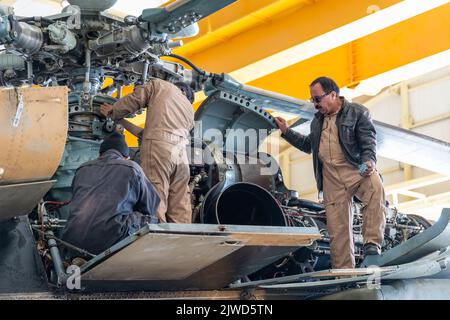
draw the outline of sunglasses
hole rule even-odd
[[[331,91],[327,93],[322,94],[324,95],[319,96],[315,96],[310,98],[310,102],[317,104],[321,102],[322,99],[326,96],[331,93]]]

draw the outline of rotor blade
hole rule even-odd
[[[224,74],[220,76],[220,80],[205,89],[205,93],[208,95],[212,93],[216,90],[223,90],[238,95],[242,95],[252,100],[252,102],[265,109],[269,110],[282,112],[301,116],[303,119],[308,120],[312,119],[317,111],[312,103],[289,96],[274,92],[255,87],[242,84],[228,75]]]
[[[237,0],[178,0],[163,8],[151,8],[143,10],[141,19],[144,21],[149,22],[155,25],[158,32],[170,34],[174,34],[188,26],[210,15],[236,1]]]
[[[423,168],[433,172],[440,173],[446,175],[450,175],[450,144],[446,142],[421,134],[411,131],[403,129],[377,121],[373,121],[377,132],[377,152],[380,156]]]

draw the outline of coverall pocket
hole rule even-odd
[[[324,201],[323,206],[324,204],[325,210],[330,210],[328,209],[336,204],[336,202],[335,201],[331,201],[327,202]]]
[[[352,144],[356,143],[355,136],[355,124],[352,122],[346,122],[341,124],[341,127],[342,137],[346,144]]]
[[[375,191],[371,177],[366,177],[361,181],[363,181],[360,185],[356,193],[356,197],[362,202],[364,207],[366,207],[370,202]]]

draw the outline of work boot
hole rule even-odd
[[[379,255],[381,254],[380,250],[381,251],[377,245],[373,243],[366,243],[363,248],[365,257],[366,256],[369,255]]]

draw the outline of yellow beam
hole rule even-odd
[[[289,1],[271,0],[248,0],[244,1],[238,1],[208,17],[199,21],[200,33],[195,37],[189,38],[184,40],[185,46],[183,52],[196,52],[212,46],[216,42],[222,42],[229,38],[238,30],[248,29],[256,25],[266,22],[263,14],[266,10],[270,10],[281,3],[286,3]],[[291,0],[290,6],[294,6],[301,2],[305,2],[305,0]],[[286,9],[286,6],[282,8],[280,9]]]
[[[363,18],[304,42],[266,58],[255,62],[238,70],[233,71],[231,75],[243,82],[248,82],[262,77],[280,69],[286,68],[294,64],[335,48],[367,36],[388,27],[407,20],[448,3],[448,0],[432,0],[428,1],[406,0],[367,17]],[[351,45],[349,52],[354,51]]]
[[[249,83],[254,86],[274,91],[302,99],[309,98],[308,85],[317,76],[328,75],[335,79],[340,87],[355,85],[363,80],[418,60],[450,49],[450,4],[438,8],[360,39],[334,49],[281,70]],[[439,41],[435,40],[432,34],[439,34]]]
[[[447,4],[387,28],[295,64],[248,83],[251,85],[302,99],[309,98],[308,85],[317,76],[328,75],[334,78],[341,87],[354,87],[362,81],[394,69],[399,68],[432,55],[441,54],[450,48],[450,20],[446,18],[450,15],[450,4]],[[228,64],[244,59],[245,43],[243,47],[228,53],[229,57],[222,59],[220,55],[215,55],[213,60],[219,63],[223,63],[222,71],[226,71]],[[430,34],[440,34],[439,41],[434,41]],[[202,98],[196,99],[196,108],[201,103]],[[257,53],[261,49],[253,48],[253,52]],[[224,46],[217,46],[218,50]]]
[[[206,35],[198,37],[175,51],[176,53],[184,56],[211,72],[230,72],[272,55],[359,19],[367,16],[368,8],[373,4],[373,0],[349,0],[341,1],[329,0],[301,1],[297,0],[257,1],[262,3],[259,10],[254,11],[258,7],[254,1],[238,1],[238,2],[213,15],[209,21],[213,24],[215,19],[227,19],[220,17],[228,15],[234,8],[241,7],[243,14],[247,9],[247,16],[240,14],[236,20],[227,24],[223,23],[218,23],[220,27],[215,29],[201,23],[202,27],[207,30]],[[377,0],[376,5],[382,9],[402,1],[396,0]]]

